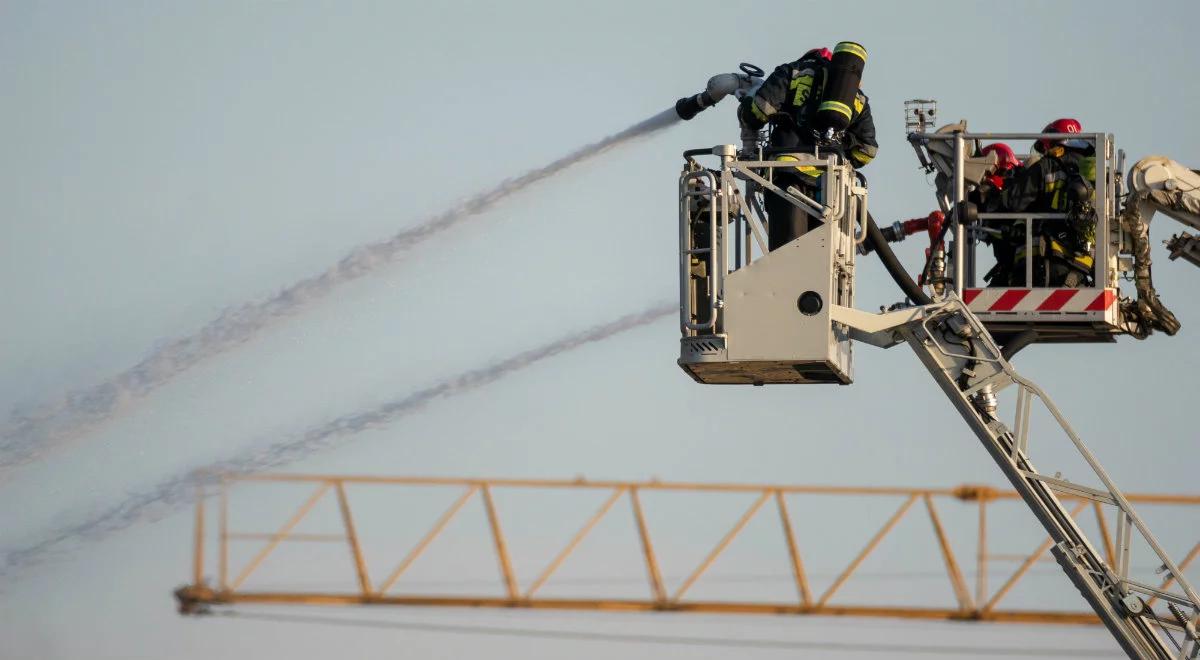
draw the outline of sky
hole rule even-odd
[[[653,115],[744,60],[768,69],[814,46],[855,39],[871,53],[864,78],[879,130],[880,155],[868,168],[872,212],[881,223],[926,215],[933,192],[903,137],[903,100],[936,97],[943,121],[965,118],[980,131],[1034,131],[1060,115],[1112,134],[1131,159],[1163,153],[1189,165],[1200,161],[1200,129],[1184,121],[1200,95],[1189,74],[1200,50],[1189,30],[1199,11],[1190,3],[960,3],[951,17],[939,3],[865,3],[849,17],[838,3],[760,3],[752,13],[728,4],[563,3],[129,3],[7,3],[0,7],[0,144],[0,310],[0,412],[28,409],[124,370],[167,341],[194,332],[229,307],[264,298],[328,267],[358,245],[387,238],[486,189]],[[25,547],[187,470],[294,436],[339,416],[373,408],[547,342],[673,299],[677,292],[676,181],[683,149],[738,140],[730,102],[694,119],[611,151],[506,200],[218,357],[198,365],[101,425],[0,481],[0,550]],[[856,351],[856,383],[850,387],[704,388],[677,370],[677,323],[670,317],[534,364],[497,383],[441,400],[281,469],[352,474],[559,477],[919,486],[999,482],[999,476],[907,349]],[[886,643],[1113,649],[1102,629],[989,627],[880,621],[412,610],[270,610],[282,616],[340,617],[357,624],[227,618],[183,619],[174,613],[169,591],[188,578],[191,517],[176,513],[106,538],[58,546],[37,564],[0,581],[0,657],[125,658],[279,655],[317,658],[349,647],[359,657],[456,657],[487,652],[499,657],[728,656],[730,647],[488,633],[481,628],[786,641],[743,649],[749,655],[776,656],[840,640]],[[1177,229],[1161,216],[1152,230],[1158,290],[1184,326],[1179,336],[1097,345],[1028,348],[1016,366],[1045,388],[1127,491],[1195,492],[1195,435],[1189,413],[1199,359],[1187,342],[1200,321],[1194,269],[1168,260],[1159,243]],[[859,266],[858,306],[869,311],[899,298],[881,266],[867,261]],[[1196,518],[1168,521],[1162,536],[1181,552],[1195,542]],[[680,547],[711,543],[695,514],[678,532]],[[878,649],[826,647],[822,657],[876,658]],[[431,577],[468,577],[492,565],[431,568]],[[911,239],[897,249],[915,271],[922,247]],[[257,505],[268,527],[272,495]],[[914,557],[902,547],[889,551],[898,563]],[[1043,466],[1061,454],[1048,442]]]

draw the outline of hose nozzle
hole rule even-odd
[[[740,98],[751,92],[761,81],[749,73],[727,73],[716,75],[709,79],[705,90],[693,96],[681,98],[676,102],[675,109],[680,118],[684,120],[690,120],[702,111],[716,104],[728,95],[733,94]]]

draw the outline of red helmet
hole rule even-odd
[[[812,49],[805,53],[801,59],[811,59],[816,58],[823,59],[828,61],[832,59],[832,53],[828,48],[823,47]]]
[[[1082,132],[1082,125],[1078,120],[1071,118],[1060,118],[1046,125],[1042,131],[1044,133],[1078,133]],[[1076,148],[1086,148],[1089,144],[1082,140],[1061,140],[1039,139],[1034,148],[1039,152],[1043,152],[1051,146],[1059,145]]]
[[[1014,151],[1006,143],[994,143],[986,146],[981,149],[981,154],[988,155],[986,154],[997,153],[997,161],[996,170],[999,172],[1007,172],[1019,166],[1020,162],[1017,158]]]

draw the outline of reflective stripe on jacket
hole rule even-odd
[[[807,133],[810,119],[817,109],[820,92],[824,86],[827,62],[819,59],[802,59],[778,67],[768,76],[754,96],[745,100],[738,116],[744,126],[756,130],[760,129],[776,115],[787,114],[795,128],[778,126],[772,134],[772,146],[795,147],[804,152],[812,149],[812,138]],[[856,95],[851,121],[843,136],[842,151],[857,166],[867,165],[877,155],[878,145],[868,97],[860,91]]]

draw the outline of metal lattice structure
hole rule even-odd
[[[193,583],[177,590],[181,611],[194,614],[211,606],[252,603],[367,604],[427,606],[870,616],[1033,623],[1098,623],[1094,613],[1006,608],[1005,597],[1046,554],[1052,543],[1048,538],[1027,553],[1016,555],[993,552],[988,533],[988,513],[996,503],[1018,500],[1017,492],[977,486],[940,489],[563,480],[417,478],[279,474],[225,477],[217,490],[216,532],[206,524],[209,515],[204,497],[197,499]],[[942,607],[842,603],[836,597],[865,561],[906,517],[918,509],[925,511],[955,601]],[[698,495],[709,493],[741,494],[754,500],[698,565],[686,567],[686,578],[672,590],[668,590],[643,501],[645,494],[664,492]],[[539,593],[603,520],[612,515],[620,502],[628,506],[646,571],[646,599],[548,598]],[[796,594],[792,603],[689,599],[688,594],[729,546],[764,509],[775,509],[780,552],[786,554]],[[491,546],[505,595],[406,595],[402,578],[472,500],[482,501],[487,523],[478,538]],[[587,491],[603,495],[603,501],[533,579],[522,584],[516,572],[494,493],[514,489],[533,491],[538,497],[553,498],[565,491]],[[807,540],[799,534],[788,501],[806,497],[869,498],[901,503],[880,527],[860,526],[871,531],[869,541],[856,553],[847,557],[835,580],[821,591],[814,589],[805,568],[804,547]],[[368,566],[346,486],[415,486],[422,490],[455,491],[457,496],[418,541],[391,566]],[[293,590],[255,591],[243,587],[283,543],[332,543],[345,545],[355,570],[346,577],[346,590],[325,592]],[[300,484],[310,491],[296,509],[272,532],[230,530],[230,490],[248,482]],[[975,585],[971,585],[953,548],[956,544],[940,513],[944,506],[974,507]],[[295,530],[323,499],[336,498],[341,533],[303,534]],[[1072,501],[1072,515],[1094,515],[1111,562],[1116,562],[1117,545],[1099,505],[1084,498],[1063,498]],[[1142,495],[1129,495],[1131,502],[1178,507],[1200,507],[1200,495]],[[242,566],[230,563],[230,544],[259,543],[258,551]],[[989,565],[1003,561],[1018,564],[996,588],[988,584]],[[205,578],[211,568],[203,550],[215,539],[217,551],[214,581]],[[1198,542],[1181,563],[1186,568],[1200,553]],[[390,519],[389,524],[414,524],[418,521]],[[397,493],[397,510],[403,509],[403,494]]]

